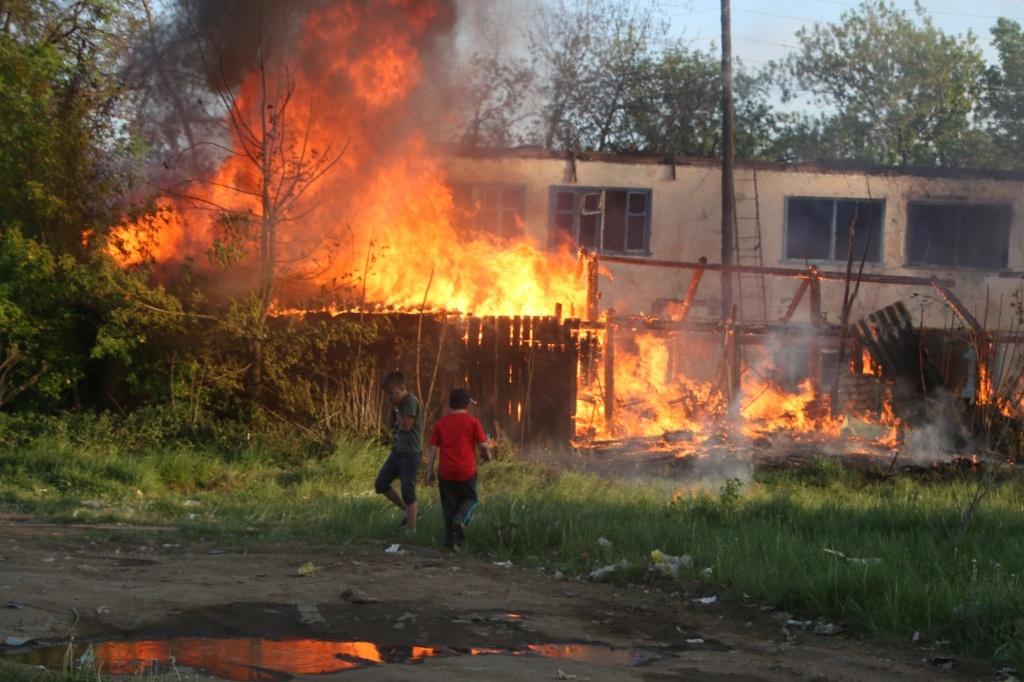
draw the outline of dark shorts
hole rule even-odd
[[[422,453],[416,452],[399,452],[393,449],[380,469],[375,482],[375,491],[379,494],[383,494],[390,488],[392,483],[396,478],[400,479],[401,497],[404,503],[409,504],[416,501],[416,484]]]

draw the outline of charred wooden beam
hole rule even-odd
[[[798,287],[783,316],[780,320],[780,323],[784,325],[790,321],[809,286],[809,279],[803,279]]]
[[[821,289],[817,269],[812,266],[808,270],[807,282],[809,287],[810,321],[814,327],[821,327],[824,323],[821,311]],[[814,395],[819,397],[821,390],[821,372],[822,368],[821,359],[821,349],[820,337],[812,334],[808,346],[809,364],[808,369]]]
[[[704,268],[697,268],[694,272],[689,283],[688,288],[679,315],[679,321],[685,321],[698,290],[704,272]],[[706,264],[708,260],[704,257],[700,257],[699,264]]]
[[[753,266],[726,265],[711,263],[689,262],[605,255],[601,257],[604,262],[639,266],[714,271],[728,270],[735,273],[758,274],[783,277],[804,278],[809,277],[806,269]],[[888,284],[898,284],[918,286],[931,286],[933,278],[893,275],[864,274],[860,278],[862,282]],[[817,275],[821,280],[846,280],[846,272],[817,271]],[[938,279],[944,286],[955,286],[955,280],[946,279]]]
[[[597,254],[585,255],[586,261],[587,291],[586,311],[585,318],[587,321],[596,322],[599,316],[599,300],[600,296],[599,287],[599,264]]]
[[[614,415],[615,385],[614,378],[615,332],[615,324],[610,314],[606,324],[604,361],[604,411],[606,423],[611,426]]]
[[[681,321],[630,315],[628,316],[615,316],[615,321],[619,326],[658,332],[678,331],[682,333],[709,334],[721,335],[724,331],[724,325],[716,321]],[[839,325],[825,324],[818,327],[809,327],[801,325],[789,325],[754,323],[747,324],[737,323],[733,326],[742,335],[757,335],[804,336],[808,334],[815,334],[827,337],[840,335]],[[607,322],[580,322],[579,329],[599,331],[605,328]]]
[[[941,281],[932,276],[930,283],[936,290],[947,304],[972,332],[979,334],[984,334],[984,330],[982,326],[974,316],[970,313],[959,299]]]

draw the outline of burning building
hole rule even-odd
[[[1022,177],[996,173],[833,168],[817,166],[741,165],[736,178],[735,265],[727,269],[735,292],[734,312],[723,321],[720,288],[720,171],[714,161],[641,156],[558,155],[530,150],[460,152],[439,144],[432,127],[444,119],[444,38],[455,19],[451,2],[300,3],[278,16],[264,42],[206,67],[207,88],[219,96],[221,129],[209,143],[191,141],[187,150],[208,149],[190,174],[167,181],[157,217],[114,228],[107,249],[127,267],[148,259],[168,273],[184,260],[230,262],[234,275],[221,279],[228,290],[258,289],[266,314],[387,314],[400,316],[417,353],[382,351],[381,360],[414,365],[418,390],[438,405],[442,386],[466,382],[480,399],[485,423],[522,441],[540,437],[586,445],[625,437],[691,442],[723,429],[752,440],[769,433],[840,435],[890,443],[907,418],[893,409],[894,383],[912,371],[935,367],[933,386],[984,403],[1003,384],[1017,391],[1012,347],[997,343],[1005,331],[1015,338],[1018,322],[995,317],[1011,303],[1024,268],[1020,231]],[[926,344],[925,330],[963,328],[957,344],[937,346],[927,363],[899,362],[909,353],[908,334]],[[198,3],[201,27],[213,16],[228,27],[246,3]]]

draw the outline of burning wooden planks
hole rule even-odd
[[[854,336],[868,351],[881,368],[884,377],[891,382],[893,412],[908,426],[920,426],[935,421],[937,414],[956,408],[939,371],[931,361],[918,331],[914,328],[910,314],[901,301],[873,313],[853,325]]]

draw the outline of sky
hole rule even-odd
[[[859,6],[858,0],[731,0],[733,53],[744,64],[755,69],[770,61],[784,57],[796,48],[796,31],[807,24],[839,22],[843,12]],[[948,34],[974,33],[985,58],[991,63],[998,63],[998,56],[991,43],[990,30],[998,17],[1008,17],[1024,24],[1024,0],[918,0],[935,25]],[[694,49],[720,48],[720,0],[657,0],[658,6],[670,23],[669,37],[681,37]],[[460,7],[467,26],[475,25],[474,15],[495,20],[499,31],[503,31],[502,42],[508,41],[510,49],[525,51],[524,29],[537,7],[555,0],[461,0]],[[782,108],[798,109],[811,105],[812,95],[804,94]],[[914,0],[892,0],[896,7],[915,17]],[[477,33],[477,40],[489,41],[493,33]]]
[[[795,32],[803,26],[819,22],[832,23],[838,21],[842,13],[859,4],[849,0],[731,0],[733,53],[751,66],[784,56],[796,45]],[[961,34],[971,31],[976,35],[987,59],[994,62],[996,55],[990,44],[990,30],[999,16],[1012,18],[1024,24],[1024,0],[920,0],[922,5],[937,27],[948,33]],[[711,43],[720,46],[720,3],[715,0],[665,0],[658,4],[672,23],[672,34],[682,35],[695,46],[708,47]],[[913,15],[914,0],[895,0],[895,5]]]
[[[795,32],[807,24],[839,22],[842,13],[860,4],[851,0],[731,0],[732,45],[734,55],[745,64],[755,68],[792,52],[797,44]],[[990,63],[998,63],[998,56],[991,43],[991,28],[999,17],[1008,17],[1024,24],[1024,0],[927,0],[919,0],[922,6],[931,17],[935,26],[949,34],[974,34],[985,57]],[[720,49],[720,2],[715,0],[663,0],[659,5],[671,22],[671,34],[682,37],[693,47]],[[805,93],[781,108],[799,109],[812,105],[813,96]],[[894,4],[914,16],[914,0],[895,0]]]

